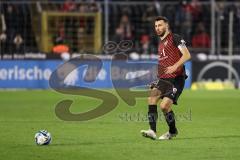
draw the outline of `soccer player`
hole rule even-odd
[[[160,16],[155,19],[155,29],[156,33],[160,38],[160,42],[158,48],[158,53],[159,57],[158,64],[158,77],[160,80],[156,83],[151,84],[150,96],[148,98],[148,117],[150,128],[149,130],[141,130],[142,135],[149,138],[153,139],[157,139],[156,133],[157,131],[156,127],[157,117],[158,119],[157,105],[160,99],[162,99],[161,104],[160,102],[160,107],[165,117],[167,123],[169,127],[169,131],[162,135],[158,139],[161,140],[168,140],[177,135],[178,131],[176,127],[174,113],[171,106],[173,104],[177,105],[177,101],[182,92],[183,88],[184,88],[185,80],[187,77],[185,72],[184,63],[189,60],[191,56],[185,44],[185,41],[178,35],[171,32],[169,27],[169,23],[167,17]],[[162,80],[169,82],[173,85],[170,92],[166,93],[167,94],[162,94],[160,85]]]

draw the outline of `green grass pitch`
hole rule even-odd
[[[139,130],[148,128],[148,124],[146,120],[147,104],[145,99],[138,99],[135,107],[130,107],[121,100],[119,106],[111,112],[99,118],[86,122],[69,122],[63,121],[57,118],[54,111],[55,104],[61,100],[70,98],[75,101],[71,109],[72,112],[77,112],[89,110],[89,106],[93,106],[101,102],[92,99],[75,96],[63,95],[49,90],[47,91],[0,91],[0,160],[67,160],[97,160],[101,159],[120,160],[128,159],[133,160],[161,160],[165,159],[170,160],[204,160],[208,159],[225,160],[235,160],[240,159],[240,90],[214,91],[195,91],[185,90],[180,99],[179,104],[174,110],[177,117],[177,124],[179,131],[178,137],[169,141],[155,141],[144,138],[140,135]],[[47,129],[52,135],[53,140],[51,144],[47,146],[37,146],[34,142],[34,134],[41,129]],[[166,123],[160,118],[158,125],[158,135],[164,133],[167,129]]]

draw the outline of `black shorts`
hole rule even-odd
[[[173,104],[177,105],[177,101],[182,92],[184,88],[185,82],[186,77],[184,76],[177,76],[179,77],[171,78],[161,78],[161,79],[169,82],[173,84],[174,87],[172,92],[169,93],[161,97],[162,98],[167,97],[173,100]],[[176,91],[174,94],[174,90]],[[174,89],[175,88],[177,89]]]

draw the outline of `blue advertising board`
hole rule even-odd
[[[49,89],[49,79],[53,71],[54,71],[65,62],[58,60],[2,60],[0,63],[0,88],[15,88],[38,89]],[[112,61],[108,60],[102,60],[102,67],[100,71],[97,75],[96,80],[92,82],[86,81],[86,79],[91,79],[93,78],[91,73],[97,72],[93,67],[92,71],[86,74],[87,66],[80,66],[82,67],[75,66],[77,69],[74,70],[66,77],[64,82],[68,85],[89,87],[90,88],[113,88],[113,81],[118,81],[120,82],[132,76],[133,80],[136,75],[127,73],[122,75],[123,72],[127,72],[132,73],[132,68],[139,69],[143,69],[147,70],[146,63],[151,63],[156,64],[157,62],[152,60],[146,61],[130,61],[127,63],[131,63],[131,67],[129,67],[120,61],[119,61],[113,65]],[[186,81],[185,88],[190,88],[192,76],[191,72],[192,70],[192,65],[190,61],[185,64],[186,68],[186,71],[189,77]],[[144,70],[141,70],[140,75],[143,73],[144,75]],[[148,79],[149,82],[152,79]],[[125,77],[121,76],[125,75]]]

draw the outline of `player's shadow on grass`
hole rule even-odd
[[[218,139],[225,138],[223,139],[230,138],[240,138],[240,135],[221,135],[217,136],[210,136],[206,137],[208,136],[204,137],[189,137],[177,138],[173,140],[187,140],[190,139],[188,140],[201,139]]]
[[[83,145],[104,145],[119,144],[126,144],[139,143],[138,141],[134,140],[135,141],[126,140],[122,141],[124,140],[117,140],[115,141],[96,141],[98,142],[94,141],[83,142],[75,143],[52,143],[49,145],[54,146],[68,146],[72,145],[76,146]]]
[[[83,146],[87,145],[85,146],[98,145],[105,145],[114,144],[118,144],[123,143],[121,144],[125,143],[123,144],[129,143],[131,142],[81,142],[79,143],[59,143],[51,144],[51,146]]]

